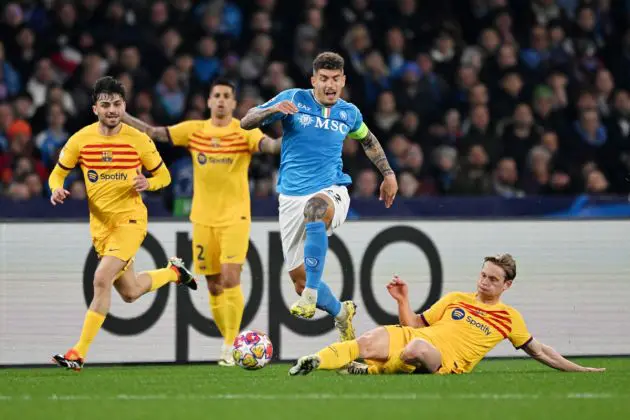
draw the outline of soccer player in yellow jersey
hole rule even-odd
[[[96,82],[93,93],[93,111],[99,122],[87,126],[76,133],[68,140],[59,156],[59,160],[49,178],[49,185],[52,192],[51,201],[53,205],[62,204],[69,193],[63,186],[65,178],[77,164],[81,167],[86,185],[90,215],[90,230],[94,247],[101,260],[94,275],[94,296],[86,315],[79,340],[65,355],[59,354],[53,356],[53,361],[62,367],[78,370],[82,368],[90,346],[105,319],[110,307],[112,284],[125,302],[133,302],[145,293],[155,290],[171,282],[182,283],[193,289],[197,288],[195,280],[179,258],[171,258],[167,268],[134,274],[133,258],[145,238],[147,230],[147,210],[140,195],[141,191],[161,189],[170,183],[170,176],[151,138],[120,121],[125,111],[125,92],[121,83],[110,77],[103,77]],[[141,171],[142,166],[153,175],[147,179]]]
[[[236,107],[235,88],[229,80],[217,79],[211,86],[207,103],[212,117],[207,120],[191,120],[167,127],[153,127],[127,114],[123,120],[159,141],[170,142],[177,146],[186,147],[192,155],[194,191],[190,219],[193,224],[193,254],[195,273],[205,275],[208,284],[210,309],[216,324],[224,338],[219,363],[223,366],[234,366],[231,349],[234,341],[239,332],[244,308],[244,299],[241,287],[240,275],[248,251],[251,222],[250,197],[248,178],[248,170],[252,154],[257,152],[278,153],[280,149],[280,141],[266,137],[259,129],[247,130],[241,128],[239,120],[232,117]]]
[[[309,374],[313,369],[334,370],[341,369],[343,373],[360,374],[425,373],[458,374],[471,372],[487,353],[504,339],[508,339],[516,349],[521,349],[538,361],[558,370],[581,372],[600,372],[606,369],[584,367],[567,360],[552,348],[535,340],[529,332],[521,314],[515,309],[501,302],[499,297],[511,286],[516,275],[516,262],[509,253],[486,257],[477,282],[477,293],[452,292],[444,296],[422,314],[414,315],[409,303],[407,285],[396,276],[387,286],[389,293],[398,303],[400,325],[380,327],[366,333],[356,340],[333,344],[313,355],[302,357],[289,371],[290,375]],[[359,358],[366,358],[366,364],[355,362]]]

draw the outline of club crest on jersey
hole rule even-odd
[[[299,118],[298,119],[299,122],[302,127],[306,127],[311,126],[314,120],[312,116],[305,114],[300,114]]]
[[[344,121],[347,121],[348,117],[347,113],[344,111],[340,111],[339,116],[340,119]]]
[[[452,312],[451,316],[453,320],[459,320],[463,319],[465,315],[465,311],[463,309],[459,308],[455,308]]]
[[[101,161],[104,162],[112,162],[113,158],[113,152],[110,150],[104,150],[103,152],[102,150]]]
[[[210,146],[215,148],[220,146],[220,138],[214,137],[212,137],[210,141]]]
[[[197,160],[200,165],[202,165],[206,164],[207,160],[207,156],[204,153],[200,152],[199,152],[197,156]]]

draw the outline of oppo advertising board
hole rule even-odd
[[[502,222],[458,221],[348,222],[331,238],[324,278],[343,299],[353,298],[359,307],[355,322],[358,335],[380,324],[397,323],[396,306],[384,287],[394,273],[409,282],[412,306],[420,312],[447,291],[473,291],[483,256],[510,251],[517,260],[517,278],[503,300],[521,311],[533,336],[568,355],[630,354],[630,313],[627,303],[630,293],[630,221],[508,221]],[[91,277],[97,262],[92,250],[87,224],[71,223],[0,223],[0,365],[49,363],[51,354],[64,351],[77,340],[91,291]],[[129,305],[114,295],[111,312],[91,349],[89,362],[174,362],[216,360],[222,340],[210,316],[207,290],[202,283],[196,292],[172,284]],[[312,322],[292,318],[287,309],[296,298],[289,276],[284,270],[278,224],[271,222],[255,222],[252,229],[250,251],[242,276],[246,303],[243,327],[269,332],[278,358],[286,361],[317,350],[338,339],[330,318],[318,314]],[[137,271],[163,266],[172,254],[191,260],[191,227],[189,223],[153,222],[136,262]],[[491,352],[491,356],[522,356],[505,341]]]

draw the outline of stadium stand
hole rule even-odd
[[[206,100],[208,85],[220,75],[238,83],[239,117],[253,106],[287,88],[308,86],[312,60],[317,52],[331,48],[345,56],[348,85],[343,97],[357,103],[374,133],[380,138],[399,177],[400,196],[497,196],[509,198],[541,195],[626,194],[630,192],[626,177],[630,163],[630,58],[629,1],[596,0],[452,0],[430,1],[402,0],[257,0],[225,1],[26,0],[3,3],[0,28],[0,194],[16,202],[48,195],[46,180],[64,143],[75,130],[93,121],[89,90],[98,78],[109,73],[123,81],[128,91],[128,111],[148,122],[165,126],[186,119],[207,117]],[[181,203],[192,194],[188,152],[163,144],[158,145],[174,177],[171,189],[160,197],[169,210],[183,214]],[[355,181],[352,196],[363,199],[375,198],[379,177],[354,141],[344,146],[344,165]],[[251,166],[251,192],[257,199],[274,196],[276,157],[259,155]],[[82,177],[78,172],[68,179],[74,200],[86,197]],[[279,136],[278,127],[271,127],[270,134]]]

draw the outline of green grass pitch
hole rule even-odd
[[[235,368],[221,368],[216,365],[87,367],[79,373],[50,368],[0,370],[0,419],[182,419],[245,419],[249,420],[280,419],[304,420],[361,419],[375,420],[434,419],[528,419],[617,419],[630,418],[630,358],[590,358],[578,360],[583,364],[606,367],[608,371],[602,374],[559,373],[529,360],[490,360],[482,362],[472,374],[457,376],[402,375],[394,376],[344,376],[331,372],[315,372],[309,376],[293,378],[287,376],[288,364],[273,364],[262,370],[250,372]]]

